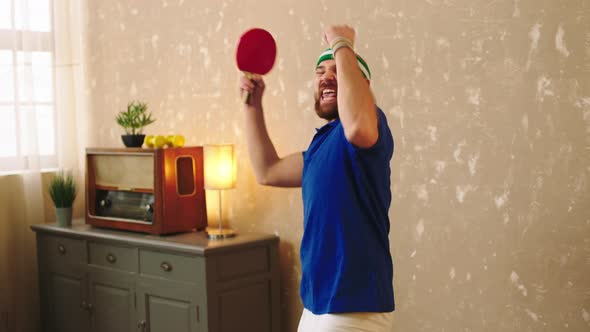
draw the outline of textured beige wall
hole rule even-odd
[[[237,94],[238,73],[234,63],[234,47],[239,35],[249,27],[267,27],[278,42],[278,61],[268,77],[265,104],[268,128],[280,155],[307,148],[316,127],[322,124],[314,115],[311,86],[315,59],[322,49],[321,30],[329,23],[346,23],[358,28],[357,50],[368,60],[374,76],[372,84],[378,103],[386,113],[397,143],[392,168],[391,244],[394,259],[397,311],[394,331],[589,331],[590,320],[590,2],[586,0],[481,0],[294,1],[152,0],[148,1],[88,0],[85,48],[90,102],[90,146],[122,146],[114,116],[131,99],[146,100],[158,121],[147,129],[147,133],[184,133],[189,145],[236,142],[239,161],[238,187],[229,194],[226,209],[232,226],[240,232],[274,232],[281,237],[283,331],[295,331],[301,307],[298,295],[300,272],[298,252],[302,229],[301,190],[266,188],[256,185],[247,156],[241,109]]]

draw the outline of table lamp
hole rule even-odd
[[[204,175],[205,189],[210,190],[217,190],[218,194],[218,204],[219,226],[217,230],[211,227],[207,227],[207,236],[211,239],[221,239],[235,236],[234,230],[230,228],[223,228],[221,202],[222,196],[222,190],[235,188],[236,178],[236,164],[233,144],[226,144],[222,145],[204,145]]]

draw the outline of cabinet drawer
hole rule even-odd
[[[62,267],[82,264],[86,264],[85,243],[83,240],[64,237],[52,236],[41,236],[39,240],[40,250],[42,254],[42,257],[46,257],[47,263],[49,267]]]
[[[140,270],[141,274],[146,275],[161,277],[168,279],[193,283],[203,283],[204,271],[203,263],[201,258],[197,257],[186,256],[146,250],[140,250]]]
[[[258,274],[270,272],[270,254],[267,247],[257,247],[237,252],[219,255],[217,263],[217,279],[223,281],[246,277]]]
[[[116,246],[110,244],[94,243],[89,243],[89,263],[95,265],[101,266],[132,272],[137,272],[137,258],[136,249],[126,247]]]

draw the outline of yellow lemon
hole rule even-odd
[[[147,147],[152,148],[154,147],[154,136],[152,135],[147,135],[144,140],[144,143]]]
[[[154,139],[154,146],[157,148],[163,148],[166,143],[166,139],[161,135],[156,135]]]
[[[174,135],[172,141],[172,145],[175,147],[183,147],[185,143],[185,139],[183,135]]]
[[[174,135],[168,135],[164,138],[166,138],[166,145],[169,147],[173,147],[173,143]]]

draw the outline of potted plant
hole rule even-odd
[[[77,189],[72,174],[66,174],[63,172],[58,172],[51,180],[49,186],[49,193],[56,209],[56,219],[57,225],[62,227],[71,225],[72,217],[72,205],[76,197]]]
[[[127,110],[119,113],[116,118],[117,123],[125,129],[126,135],[122,135],[122,139],[126,147],[141,147],[144,141],[145,135],[142,134],[142,128],[156,121],[151,118],[151,113],[147,113],[147,104],[139,101],[131,101],[127,106]]]

